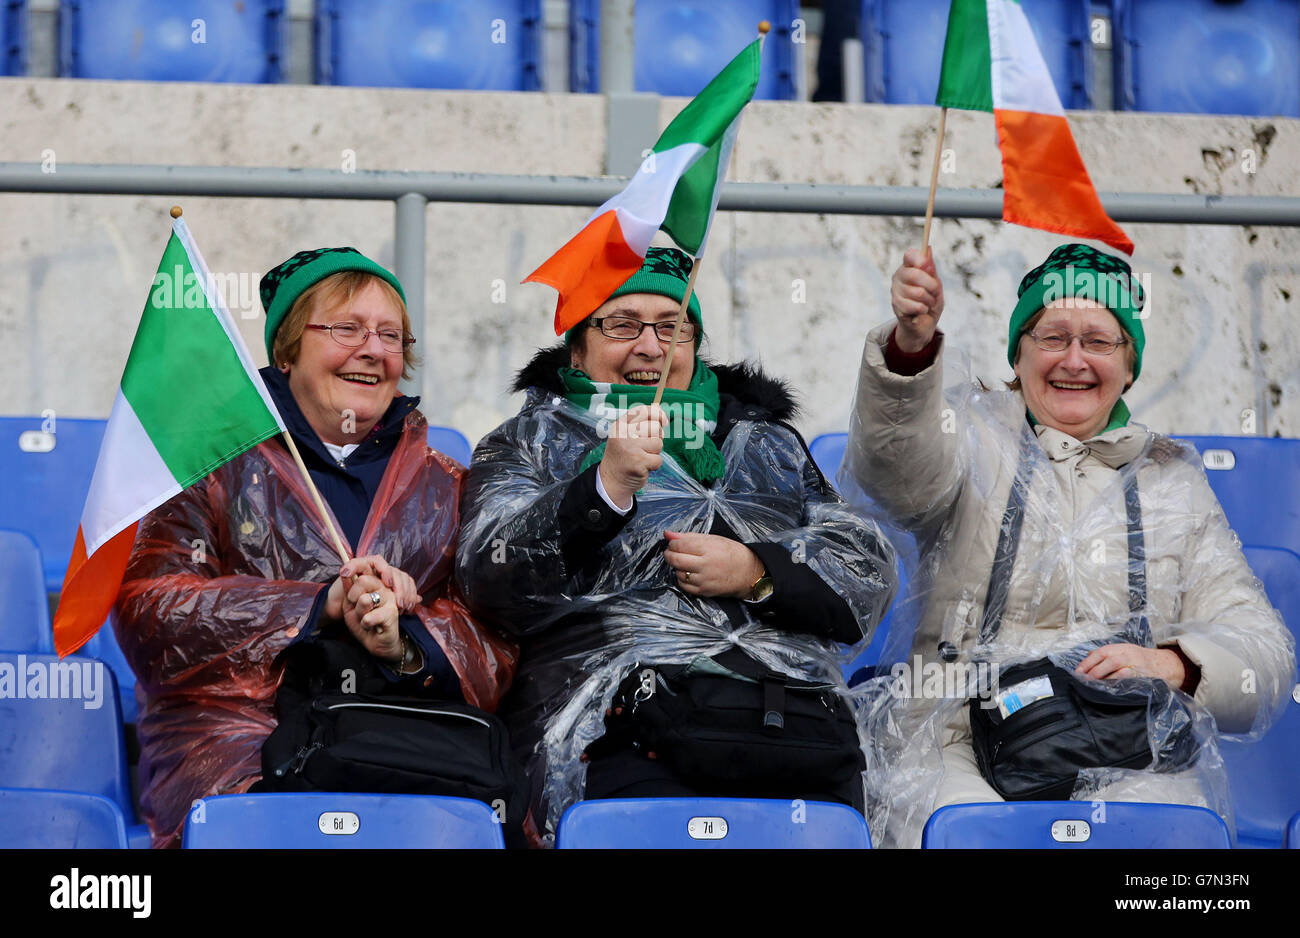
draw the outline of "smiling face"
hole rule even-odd
[[[581,369],[595,382],[655,386],[661,377],[669,346],[668,342],[659,340],[653,329],[645,327],[636,340],[618,340],[607,337],[589,321],[582,325],[581,338],[570,348],[573,367]],[[679,301],[657,294],[638,293],[616,297],[606,302],[593,313],[591,318],[620,317],[651,323],[674,322],[680,306]],[[682,390],[687,388],[693,375],[695,352],[693,341],[680,342],[675,354],[665,387]]]
[[[1078,340],[1072,340],[1064,352],[1046,352],[1038,348],[1027,332],[1020,337],[1015,372],[1019,378],[1027,407],[1039,422],[1081,440],[1094,436],[1104,429],[1115,404],[1133,379],[1129,346],[1121,346],[1112,354],[1103,356],[1084,353]],[[1091,301],[1075,299],[1061,299],[1048,306],[1031,331],[1041,336],[1053,333],[1076,335],[1095,334],[1111,339],[1127,338],[1113,314],[1103,306]]]
[[[329,294],[319,295],[306,322],[323,326],[352,321],[371,331],[362,345],[351,349],[338,344],[329,332],[307,328],[302,332],[295,361],[279,366],[289,376],[289,385],[295,399],[313,429],[323,441],[337,445],[361,442],[387,410],[395,395],[404,364],[402,351],[387,352],[374,330],[405,330],[403,312],[375,278],[347,298],[337,303],[320,302]]]

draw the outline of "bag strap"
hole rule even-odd
[[[1032,470],[1028,448],[1033,445],[1032,430],[1027,430],[1022,438],[1017,470],[1002,518],[987,590],[983,617],[977,643],[986,646],[996,638],[1006,606],[1012,570],[1018,553],[1029,480]],[[1147,580],[1144,535],[1136,472],[1124,473],[1124,493],[1127,529],[1129,610],[1132,615],[1122,634],[1130,635],[1146,647],[1150,636],[1149,622],[1141,613],[1146,605]]]

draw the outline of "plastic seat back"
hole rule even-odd
[[[1286,847],[1290,849],[1300,849],[1300,812],[1299,812],[1291,818],[1287,828]]]
[[[1290,688],[1283,714],[1259,742],[1243,743],[1227,738],[1221,740],[1220,747],[1228,772],[1240,847],[1282,847],[1285,827],[1291,815],[1300,804],[1300,675],[1298,671]],[[1244,548],[1245,556],[1255,574],[1263,583],[1270,600],[1282,615],[1293,635],[1300,629],[1300,557],[1285,548],[1248,546]]]
[[[561,819],[555,846],[562,849],[709,849],[732,848],[767,849],[870,849],[870,835],[863,817],[848,805],[797,800],[702,798],[651,798],[584,801],[571,806]]]
[[[0,5],[0,75],[9,76],[19,76],[26,73],[26,0],[14,0]]]
[[[1128,110],[1300,117],[1300,6],[1293,0],[1245,0],[1231,3],[1220,0],[1114,0],[1114,68],[1115,108]]]
[[[119,646],[113,627],[112,616],[100,629],[75,655],[94,658],[106,663],[113,672],[116,681],[123,723],[137,723],[138,711],[135,693],[136,677]]]
[[[116,683],[111,669],[99,660],[74,656],[61,661],[56,656],[0,651],[0,787],[69,790],[101,795],[116,803],[129,823],[134,816]]]
[[[218,796],[202,799],[190,810],[184,829],[183,847],[193,849],[423,849],[436,848],[504,849],[502,830],[492,809],[482,802],[459,798],[410,795],[339,793],[269,793]]]
[[[0,849],[127,849],[128,844],[124,819],[118,807],[106,797],[79,792],[0,788]]]
[[[1193,444],[1201,454],[1208,480],[1231,526],[1244,544],[1284,547],[1300,555],[1300,439],[1257,437],[1205,436],[1184,436],[1178,438]]]
[[[1222,819],[1208,809],[1196,806],[1113,802],[1025,802],[949,805],[933,812],[924,829],[922,847],[930,849],[1229,849],[1230,834]]]
[[[62,0],[59,11],[60,75],[81,78],[219,82],[270,83],[281,81],[285,42],[285,0],[188,0],[184,4],[168,0]]]
[[[670,96],[693,97],[744,47],[757,38],[757,23],[767,19],[773,26],[764,43],[760,76],[754,99],[793,100],[796,96],[795,71],[796,67],[792,25],[800,13],[797,0],[731,0],[722,4],[716,0],[660,0],[635,4],[634,90]],[[570,0],[570,91],[599,92],[600,0]]]
[[[428,445],[433,449],[450,457],[464,466],[468,466],[472,455],[472,448],[467,438],[459,430],[449,427],[429,425],[427,435]]]
[[[937,91],[951,0],[863,0],[861,16],[867,100],[888,103],[933,105]],[[1086,0],[1024,0],[1022,6],[1064,108],[1083,109],[1091,108],[1090,83],[1092,67],[1090,36],[1090,3]]]
[[[444,0],[435,4],[422,0],[317,0],[315,23],[317,83],[355,86],[514,91],[528,91],[540,89],[541,0]]]
[[[0,417],[0,476],[6,483],[0,486],[0,528],[20,530],[30,535],[39,545],[45,568],[46,591],[59,592],[70,559],[85,500],[107,421],[90,419],[55,418],[51,417]]]
[[[53,651],[51,625],[44,570],[39,547],[25,532],[0,529],[0,596],[5,596],[5,613],[0,619],[0,649],[49,653]]]

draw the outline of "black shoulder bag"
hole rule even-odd
[[[636,666],[616,691],[605,720],[606,734],[586,748],[586,756],[593,759],[627,746],[665,762],[687,785],[718,793],[823,791],[841,788],[854,794],[853,806],[862,810],[859,776],[866,766],[851,705],[832,684],[805,682],[764,669],[741,653],[727,653],[712,659],[702,657],[687,665]]]
[[[502,817],[506,842],[518,844],[527,807],[527,782],[512,753],[505,725],[495,715],[461,702],[385,695],[389,684],[367,652],[346,640],[321,639],[292,646],[287,651],[285,676],[276,698],[277,727],[262,745],[263,778],[252,790],[274,792],[320,791],[419,794],[461,797],[485,802]]]
[[[1179,697],[1161,679],[1139,678],[1105,682],[1084,678],[1046,657],[999,671],[1000,696],[1012,694],[1012,707],[1027,702],[1005,715],[995,699],[972,698],[969,705],[973,748],[982,776],[1005,800],[1068,800],[1082,769],[1112,767],[1174,772],[1193,765],[1197,754],[1191,715]],[[1023,453],[1002,520],[979,636],[980,646],[990,645],[997,635],[1006,604],[1011,573],[1018,550],[1031,463]],[[1130,619],[1122,632],[1111,640],[1089,642],[1060,657],[1064,660],[1081,660],[1092,649],[1116,641],[1154,647],[1150,626],[1142,612],[1146,603],[1146,565],[1141,512],[1135,473],[1125,478]],[[1149,713],[1160,725],[1172,728],[1153,755],[1148,730]]]

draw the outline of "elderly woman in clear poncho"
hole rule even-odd
[[[944,383],[943,289],[931,257],[909,250],[892,281],[894,321],[868,333],[840,484],[846,496],[915,538],[917,559],[882,661],[907,665],[858,689],[871,711],[872,746],[868,774],[879,796],[872,808],[873,835],[885,845],[917,846],[928,814],[943,805],[1002,800],[976,764],[966,692],[917,693],[916,669],[1022,662],[1046,657],[1102,690],[1144,678],[1164,681],[1185,706],[1150,709],[1148,730],[1152,756],[1167,750],[1177,733],[1191,733],[1199,748],[1193,767],[1159,774],[1140,768],[1086,768],[1079,772],[1072,798],[1204,804],[1231,817],[1214,732],[1260,736],[1284,702],[1294,674],[1294,643],[1246,563],[1192,449],[1130,421],[1122,395],[1139,375],[1145,341],[1140,290],[1125,262],[1081,244],[1061,246],[1023,279],[1010,325],[1008,359],[1017,376],[1007,391],[993,391],[960,377]]]
[[[616,689],[638,665],[686,664],[699,671],[745,675],[766,671],[842,688],[839,644],[867,641],[894,591],[892,549],[874,525],[851,512],[818,471],[798,433],[789,424],[796,407],[786,386],[752,366],[710,366],[695,353],[703,331],[698,301],[692,296],[682,344],[672,360],[662,406],[650,406],[686,287],[690,259],[677,250],[651,248],[643,267],[568,335],[568,344],[541,351],[518,377],[515,388],[528,394],[521,411],[478,443],[463,504],[458,580],[473,611],[521,638],[521,670],[501,710],[545,810],[534,812],[553,831],[564,808],[585,797],[728,794],[832,800],[863,805],[859,739],[854,738],[852,776],[797,791],[762,786],[763,780],[723,789],[693,783],[679,774],[670,760],[615,741],[605,723]]]

